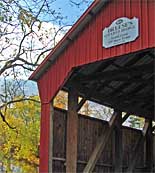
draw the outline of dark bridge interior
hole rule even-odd
[[[148,49],[138,52],[131,54],[124,55],[120,57],[116,57],[106,60],[100,61],[93,63],[74,68],[70,78],[69,78],[64,87],[65,90],[69,88],[73,84],[78,90],[82,97],[88,100],[94,101],[103,105],[105,105],[118,110],[139,116],[141,116],[155,121],[154,108],[155,104],[154,103],[154,82],[155,72],[154,68],[155,60],[155,49],[151,48],[153,49]]]

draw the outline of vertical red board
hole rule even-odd
[[[80,45],[80,37],[77,38],[77,43],[75,47],[75,51],[74,49],[75,53],[75,56],[76,54],[75,59],[75,64],[80,64],[78,65],[82,64],[83,60],[82,62],[83,58],[84,57],[80,57],[80,47],[83,45]]]
[[[125,14],[125,1],[122,1],[116,4],[116,18],[126,17]],[[116,46],[116,56],[119,54],[123,54],[125,51],[125,46],[127,43],[126,44],[122,44],[118,46]]]
[[[102,55],[102,21],[103,23],[102,13],[101,12],[97,15],[96,19],[96,23],[97,33],[97,58],[98,60],[101,59]],[[100,17],[100,21],[99,19]]]
[[[124,1],[125,5],[125,16],[128,18],[132,17],[131,16],[131,0],[126,0],[128,1]],[[131,44],[129,43],[128,42],[125,46],[126,53],[129,53],[131,49]]]
[[[111,17],[113,14],[114,12],[115,14],[114,10],[111,10],[111,7],[116,3],[114,2],[115,3],[109,2],[109,5],[108,5],[106,10],[102,12],[102,19],[99,18],[97,19],[102,21],[102,29],[101,36],[100,36],[102,40],[101,43],[102,41],[102,48],[101,46],[102,52],[101,59],[106,58],[104,57],[109,57],[110,55],[111,50],[110,48],[106,49],[103,47],[103,33],[102,33],[105,28],[105,27],[109,27],[109,26],[111,23]]]
[[[139,36],[135,41],[131,42],[131,52],[132,50],[137,51],[141,49],[141,42],[142,30],[141,26],[142,27],[141,12],[141,0],[132,1],[134,0],[132,0],[131,3],[131,18],[135,17],[139,19]]]
[[[49,124],[50,120],[49,122],[50,108],[50,104],[42,104],[41,107],[41,121],[40,138],[40,161],[39,172],[42,173],[48,173],[48,169],[49,153]]]
[[[91,47],[89,50],[90,52],[89,61],[96,61],[97,59],[97,52],[96,54],[97,50],[97,46],[96,48],[97,42],[96,44],[97,38],[96,39],[97,35],[96,32],[98,32],[96,29],[96,18],[95,16],[93,20],[90,24],[90,36],[89,34],[90,39],[90,43],[89,43]]]
[[[87,29],[85,34],[85,38],[87,40],[87,45],[90,44],[91,40],[89,36],[90,36],[91,33],[91,28],[90,27],[92,25],[88,24]],[[89,58],[90,58],[90,47],[89,46],[86,47],[86,50],[85,51],[86,51],[86,60],[85,63],[89,63],[90,62],[90,59]],[[82,33],[83,34],[83,33]],[[82,48],[81,49],[82,49]],[[82,51],[82,50],[81,50]]]
[[[148,4],[147,0],[143,1],[145,0],[141,1],[141,15],[142,13],[141,20],[141,28],[142,42],[142,48],[148,47],[148,33],[149,35],[148,30],[148,26],[149,28],[148,23],[149,23],[148,20]]]
[[[110,18],[109,23],[110,21],[109,25],[113,24],[112,23],[116,18],[116,3],[119,3],[116,1],[112,1],[109,5],[109,7],[108,7],[110,11]],[[110,49],[110,54],[111,56],[116,55],[116,46],[106,49],[104,47],[104,51],[108,51],[106,50]]]

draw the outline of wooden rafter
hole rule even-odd
[[[131,93],[127,94],[124,93],[124,96],[123,93],[118,98],[117,93],[115,94],[113,94],[113,92],[109,94],[103,93],[105,94],[101,94],[101,92],[103,88],[103,86],[101,90],[101,86],[99,84],[93,83],[91,87],[88,88],[90,89],[85,88],[83,84],[79,82],[76,85],[76,86],[80,93],[81,92],[86,94],[82,97],[84,97],[88,99],[89,99],[93,96],[95,95],[96,98],[102,100],[112,100],[112,101],[116,100],[118,102],[122,103],[126,100],[134,100],[138,101],[141,100],[145,100],[146,102],[146,99],[150,100],[150,98],[152,95],[147,94],[147,95],[135,94]],[[137,90],[138,88],[139,90],[140,92],[139,86],[137,89],[137,86],[133,91]],[[140,84],[140,88],[143,89],[144,87],[143,85],[143,88]],[[113,88],[112,88],[113,90],[115,89]],[[100,90],[100,92],[97,91]],[[122,89],[121,87],[120,89]],[[118,92],[119,94],[119,91]]]
[[[131,60],[129,61],[124,65],[128,67],[133,65],[139,61],[141,60],[141,58],[146,56],[149,52],[150,51],[145,51],[143,52],[142,50],[142,52],[134,54],[132,58],[133,59],[129,59]]]
[[[104,99],[100,97],[96,97],[95,99],[91,97],[92,98],[88,98],[88,100],[95,102],[99,104],[111,107],[110,104],[112,105],[112,108],[120,110],[123,112],[129,112],[127,113],[132,114],[138,116],[142,116],[146,117],[151,118],[153,112],[152,111],[154,110],[146,110],[145,107],[134,107],[132,103],[128,104],[130,103],[123,103],[118,101],[120,101],[119,99],[115,100],[111,100],[114,98],[112,96],[111,99],[108,99],[104,100]],[[123,101],[122,99],[121,101]]]
[[[82,75],[78,77],[79,82],[80,81],[84,81],[88,80],[88,81],[93,79],[93,80],[97,79],[95,80],[103,79],[108,80],[110,78],[114,78],[112,79],[118,78],[124,76],[130,75],[141,74],[145,72],[146,73],[152,73],[153,71],[153,63],[149,63],[151,64],[138,65],[136,66],[123,68],[115,70],[111,70],[104,72],[98,72],[94,74],[82,76]]]
[[[149,96],[148,94],[143,96],[144,95],[138,94],[136,93],[139,92],[149,85],[150,87],[150,92],[152,89],[153,77],[150,78],[146,80],[141,80],[141,81],[139,84],[136,80],[138,79],[132,80],[133,79],[125,81],[124,82],[121,86],[120,86],[116,88],[111,86],[110,83],[109,84],[106,80],[107,84],[108,85],[101,85],[100,90],[103,91],[104,91],[103,87],[105,87],[109,88],[113,90],[114,91],[110,92],[111,93],[105,96],[113,95],[111,96],[116,97],[121,94],[122,95],[121,97],[125,97],[121,99],[126,99],[126,98],[134,100],[132,99],[142,99]],[[131,88],[130,90],[130,85],[134,83],[134,81],[137,86],[133,89]],[[124,91],[125,88],[129,88],[129,91]],[[140,80],[139,78],[138,81]],[[120,98],[120,96],[118,97]]]
[[[123,91],[125,88],[130,86],[132,84],[128,81],[121,84],[121,85],[112,91],[111,95],[115,95],[115,96],[119,93]],[[125,93],[124,92],[124,94],[125,94]]]
[[[103,105],[108,106],[112,105],[112,107],[123,112],[128,112],[129,114],[133,114],[139,116],[143,116],[147,115],[146,117],[150,118],[152,114],[152,111],[145,109],[145,107],[141,107],[141,103],[140,101],[143,96],[136,95],[138,96],[135,97],[139,98],[139,100],[137,99],[139,106],[134,107],[132,102],[124,102],[126,97],[128,96],[117,97],[114,94],[114,97],[111,93],[108,97],[106,95],[106,97],[103,95],[97,92],[97,87],[99,86],[93,84],[89,89],[83,88],[82,87],[82,86],[79,82],[76,86],[79,92],[81,97],[86,98],[86,99]],[[146,101],[146,98],[144,98],[144,101]],[[87,94],[90,93],[91,93],[91,95]],[[95,99],[94,97],[95,94]]]
[[[141,108],[140,106],[138,107],[137,105],[136,109],[133,105],[134,104],[129,102],[125,103],[124,100],[125,99],[121,99],[113,97],[112,96],[108,98],[104,98],[104,96],[96,95],[96,100],[90,98],[89,100],[95,101],[101,104],[109,106],[105,103],[109,103],[114,106],[113,107],[113,108],[121,110],[123,112],[129,112],[130,114],[134,114],[138,116],[147,115],[149,116],[147,117],[151,116],[152,112],[149,110],[145,110],[145,107]]]
[[[81,97],[98,103],[107,106],[126,112],[140,116],[143,116],[147,118],[151,118],[153,113],[153,100],[152,96],[154,76],[154,65],[153,60],[150,56],[154,56],[154,52],[149,54],[150,50],[148,51],[135,53],[122,58],[118,59],[113,59],[112,61],[108,61],[98,62],[94,63],[94,71],[93,68],[93,64],[89,64],[84,66],[78,67],[78,68],[70,80],[72,82],[76,81],[80,95]],[[142,64],[142,61],[146,55],[147,61]],[[114,67],[116,63],[121,66]],[[126,64],[123,58],[124,58],[128,61]],[[129,61],[128,59],[128,56],[131,56]],[[87,93],[92,90],[91,94]],[[149,95],[144,93],[149,93]]]
[[[125,82],[133,83],[142,84],[146,84],[144,85],[148,84],[148,83],[153,81],[153,77],[148,79],[145,79],[141,76],[143,75],[138,75],[134,74],[136,75],[130,76],[121,75],[123,76],[118,76],[114,77],[116,76],[111,77],[108,79],[106,79],[106,82],[109,83],[114,81]]]

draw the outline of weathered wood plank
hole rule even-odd
[[[105,130],[99,138],[96,146],[90,157],[90,158],[83,172],[85,173],[89,173],[93,171],[94,168],[96,163],[100,156],[104,148],[107,143],[108,139],[109,141],[109,137],[110,137],[114,127],[115,122],[117,118],[117,116],[115,112],[114,114],[111,118],[110,122],[109,123],[109,128]]]
[[[114,139],[113,148],[114,146],[113,155],[113,160],[114,168],[114,172],[119,173],[117,172],[121,173],[122,171],[123,153],[123,149],[122,134],[122,113],[120,112],[116,113],[118,114],[118,116],[115,127],[114,134]]]
[[[144,138],[144,136],[140,136],[137,142],[133,151],[133,153],[131,157],[130,164],[127,170],[127,173],[132,173],[135,167],[137,159],[138,159],[138,157],[140,150],[140,146],[143,142],[144,143],[145,136]]]
[[[147,120],[146,120],[144,125],[142,133],[145,138],[147,131],[148,133],[148,129],[150,125],[150,122]]]
[[[78,169],[77,170],[78,172],[82,172],[88,161],[92,152],[96,146],[97,140],[101,135],[103,130],[102,131],[103,127],[104,129],[108,128],[108,123],[105,121],[96,119],[91,117],[80,115],[79,114],[79,119],[80,123],[78,127],[79,128],[78,135],[79,136],[78,143],[78,156],[77,165]],[[53,157],[60,158],[60,161],[56,159],[57,160],[53,159],[53,171],[61,173],[62,172],[66,172],[66,147],[65,149],[66,143],[64,140],[66,139],[66,127],[67,111],[58,109],[56,107],[54,115],[54,153]],[[132,154],[133,149],[137,140],[141,134],[141,132],[142,131],[131,128],[123,126],[122,125],[123,133],[123,142],[124,148],[123,146],[124,151],[123,158],[123,170],[126,170],[129,164],[130,157]],[[110,137],[100,157],[95,166],[94,172],[103,172],[107,173],[114,172],[112,166],[112,150],[111,141],[112,143],[111,137]],[[137,169],[134,171],[145,172],[145,167],[144,163],[145,157],[143,150],[144,150],[143,144],[140,150],[140,161],[142,162],[137,161],[135,165]],[[64,161],[61,161],[61,157],[65,159]]]
[[[130,164],[127,170],[127,173],[132,173],[134,170],[136,163],[138,159],[138,158],[141,148],[140,146],[143,144],[146,138],[146,135],[148,131],[149,126],[149,122],[147,121],[145,121],[145,123],[142,133],[137,142],[134,148],[132,156],[130,162]]]
[[[66,152],[66,172],[70,173],[72,172],[76,173],[77,169],[77,148],[78,130],[78,116],[77,112],[78,98],[78,93],[76,89],[75,88],[71,88],[69,91],[68,96],[68,107],[67,124],[67,134],[66,139],[67,137]]]
[[[148,131],[146,137],[146,162],[147,170],[145,171],[150,172],[151,172],[151,171],[153,168],[153,151],[152,153],[153,149],[153,143],[152,128],[152,121],[151,120],[147,122],[149,123],[148,127]]]

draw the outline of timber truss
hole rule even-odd
[[[108,129],[104,130],[99,138],[98,138],[96,146],[92,152],[92,153],[83,171],[83,173],[89,173],[93,172],[94,169],[97,162],[105,148],[106,145],[112,134],[114,134],[113,139],[114,137],[113,144],[113,156],[114,154],[113,161],[113,168],[114,168],[113,172],[117,172],[121,173],[123,170],[123,150],[122,129],[122,125],[124,121],[128,118],[130,114],[125,114],[122,118],[122,112],[115,110],[109,122],[108,123]],[[69,92],[68,110],[67,123],[67,139],[66,162],[66,172],[76,172],[77,168],[77,147],[78,143],[77,139],[78,133],[77,129],[78,121],[78,111],[82,106],[84,103],[85,99],[82,99],[78,104],[78,97],[77,90],[73,89],[72,88]],[[153,133],[152,133],[155,128],[155,126],[152,126],[152,121],[146,118],[143,129],[141,132],[141,134],[137,140],[133,149],[133,153],[131,158],[130,159],[129,164],[126,170],[127,173],[132,173],[136,167],[136,164],[139,158],[139,156],[141,151],[141,147],[146,141],[146,160],[147,160],[145,172],[153,172],[154,170],[154,165],[155,163],[153,154],[155,151],[155,149],[153,145]]]
[[[62,89],[67,90],[68,92],[68,107],[66,145],[66,172],[76,172],[77,168],[77,163],[78,127],[78,112],[87,99],[110,107],[114,109],[114,113],[109,122],[109,126],[107,130],[103,131],[97,142],[95,149],[93,150],[89,159],[83,171],[85,173],[93,172],[96,164],[108,141],[112,134],[114,134],[114,145],[113,154],[114,168],[113,172],[117,172],[121,173],[123,170],[123,153],[122,130],[122,123],[131,115],[141,116],[145,118],[145,123],[140,136],[137,140],[133,149],[133,154],[127,167],[126,172],[134,172],[136,165],[137,160],[138,162],[140,151],[140,146],[146,143],[146,148],[147,168],[145,171],[149,172],[153,171],[155,164],[155,159],[152,153],[155,153],[155,149],[153,145],[153,130],[155,130],[155,126],[153,127],[151,122],[155,120],[154,107],[154,77],[155,73],[154,69],[155,55],[155,49],[148,49],[143,51],[142,51],[120,57],[115,57],[111,59],[97,62],[81,66],[73,69],[72,73]],[[82,97],[82,101],[78,102],[78,96]],[[122,116],[122,112],[127,112],[123,118]]]

